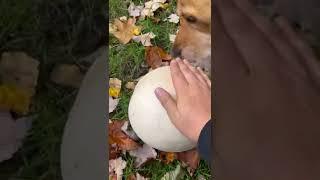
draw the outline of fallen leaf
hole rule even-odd
[[[166,8],[165,2],[167,1],[165,0],[153,0],[145,2],[144,7],[145,8],[141,11],[141,15],[144,20],[144,17],[150,17],[154,16],[154,13],[157,9],[162,8]]]
[[[114,34],[117,30],[117,28],[114,24],[110,23],[109,24],[109,32],[110,34]]]
[[[26,53],[22,52],[4,52],[1,57],[0,66],[0,76],[2,84],[5,84],[17,86],[17,87],[29,92],[33,96],[35,92],[35,88],[37,84],[39,71],[38,72],[39,61],[27,55]]]
[[[53,69],[50,76],[52,81],[57,84],[64,86],[72,87],[75,88],[79,88],[81,85],[82,81],[84,77],[84,73],[82,73],[80,69],[77,65],[67,64],[59,64],[61,65],[56,65]]]
[[[206,180],[206,178],[202,175],[198,175],[197,180]]]
[[[153,22],[157,24],[158,23],[162,20],[161,19],[156,17],[150,17],[150,18]]]
[[[137,180],[136,176],[133,174],[132,174],[126,178],[129,180]]]
[[[115,159],[119,157],[121,153],[121,151],[117,145],[118,144],[113,143],[115,144],[109,144],[109,152],[108,150],[109,154],[109,160],[111,159]]]
[[[117,158],[119,159],[109,160],[109,175],[113,176],[115,175],[117,179],[118,180],[122,179],[123,174],[123,170],[124,170],[127,164],[126,160],[125,162],[121,157]]]
[[[127,151],[134,150],[138,148],[139,148],[139,144],[135,141],[132,139],[121,130],[122,125],[123,127],[124,121],[120,121],[118,120],[116,121],[111,122],[113,123],[109,123],[108,129],[109,137],[109,145],[115,145],[120,149],[118,150],[123,150]]]
[[[25,89],[21,89],[13,85],[1,85],[0,88],[0,109],[2,110],[6,110],[15,112],[19,114],[27,114],[29,111],[30,106],[31,102],[32,96],[30,91],[26,91]]]
[[[176,14],[172,14],[167,18],[169,22],[176,23],[176,24],[179,23],[179,16]]]
[[[142,9],[143,11],[143,6],[134,6],[136,5],[132,2],[131,2],[128,8],[129,16],[136,17],[140,16],[141,14]]]
[[[162,180],[179,180],[183,178],[185,174],[185,173],[182,169],[180,165],[177,165],[176,169],[172,171],[166,173],[161,179]]]
[[[115,99],[110,96],[109,97],[109,113],[113,112],[116,108],[119,102],[119,99]]]
[[[118,19],[121,21],[127,21],[127,17],[125,16],[123,16]]]
[[[127,82],[125,86],[127,89],[134,90],[136,84],[133,82]]]
[[[28,117],[20,118],[16,120],[13,119],[9,111],[0,111],[0,162],[10,159],[13,155],[21,146],[24,139],[27,135],[29,130],[30,130],[32,124],[32,120]]]
[[[177,157],[176,153],[172,152],[166,152],[160,151],[159,155],[159,159],[163,162],[167,164],[168,164],[174,161]]]
[[[146,144],[143,144],[143,146],[131,151],[129,151],[129,154],[134,157],[136,157],[134,165],[136,166],[134,167],[139,167],[149,160],[151,159],[155,159],[157,156],[157,152],[151,147]]]
[[[167,9],[169,7],[169,3],[161,3],[160,6],[162,9]]]
[[[139,43],[140,42],[141,42],[143,46],[152,46],[151,39],[155,38],[155,34],[151,32],[137,36],[135,36],[131,39],[134,39],[132,40]]]
[[[172,57],[168,54],[161,48],[156,46],[151,46],[153,47],[146,47],[145,52],[145,59],[147,64],[153,69],[155,69],[161,66],[163,60],[168,61],[172,59]]]
[[[132,139],[135,140],[139,140],[139,138],[135,132],[133,130],[129,129],[129,122],[127,121],[126,120],[121,128],[122,131]]]
[[[177,153],[177,159],[181,161],[182,162],[184,166],[186,166],[190,167],[190,173],[193,173],[198,166],[199,166],[200,158],[199,154],[196,148],[191,150]]]
[[[136,20],[134,18],[130,18],[126,21],[120,21],[119,19],[115,19],[114,23],[112,26],[112,30],[110,33],[114,35],[122,44],[127,44],[134,36],[134,32],[137,27],[138,29],[138,26],[135,26],[135,24]]]
[[[169,39],[172,44],[174,42],[176,38],[176,35],[174,34],[169,34]]]
[[[136,173],[136,179],[139,180],[149,180],[149,178],[146,178],[141,175],[138,173]]]
[[[120,96],[121,86],[122,81],[116,78],[109,78],[109,96],[110,96],[114,98],[118,98]]]

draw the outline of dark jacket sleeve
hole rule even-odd
[[[213,147],[212,146],[212,142],[211,137],[212,139],[212,133],[213,121],[211,120],[207,122],[207,123],[202,130],[199,137],[198,144],[198,151],[200,155],[201,158],[205,160],[208,164],[211,164],[212,158]]]

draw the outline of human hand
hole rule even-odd
[[[176,92],[176,100],[174,100],[168,92],[161,88],[156,88],[155,93],[162,105],[166,110],[170,119],[177,129],[188,138],[194,142],[197,142],[202,129],[205,125],[211,118],[211,81],[200,68],[195,68],[189,64],[188,60],[183,60],[183,61],[179,59],[171,61],[170,66],[171,73],[173,84],[175,88]]]

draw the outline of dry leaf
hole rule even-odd
[[[151,46],[153,47],[146,47],[145,54],[145,59],[147,64],[153,69],[155,69],[161,66],[162,66],[162,62],[163,60],[168,61],[172,59],[172,57],[168,54],[161,48],[156,46]]]
[[[150,17],[154,16],[154,12],[158,9],[161,8],[165,8],[168,6],[166,5],[165,4],[166,0],[153,0],[145,2],[145,6],[143,10],[142,9],[141,14],[142,18],[146,17]]]
[[[122,81],[116,78],[110,78],[109,81],[109,96],[113,97],[114,98],[118,98],[120,96],[121,86]]]
[[[128,8],[129,16],[136,17],[140,16],[141,14],[142,9],[143,11],[143,6],[134,6],[136,5],[132,2],[131,2]]]
[[[139,138],[136,133],[132,130],[129,130],[129,122],[127,121],[126,120],[121,128],[122,131],[126,134],[132,139],[135,140],[139,140]]]
[[[110,96],[109,97],[109,113],[113,112],[116,108],[119,102],[119,99],[115,99]]]
[[[109,160],[109,176],[113,177],[115,175],[117,179],[117,180],[122,179],[123,174],[123,170],[124,170],[127,164],[126,160],[125,162],[121,157],[117,158],[119,159]]]
[[[124,151],[134,150],[138,148],[139,148],[139,144],[132,139],[121,130],[122,127],[124,123],[124,121],[113,121],[111,124],[110,122],[108,127],[109,137],[109,145],[116,145],[119,149],[120,150],[126,150]]]
[[[129,20],[123,22],[118,19],[115,19],[114,24],[110,33],[114,35],[122,44],[126,44],[133,38],[135,29],[138,27],[135,25],[136,20],[132,18],[127,19]]]
[[[135,42],[139,42],[137,43],[141,42],[143,46],[152,46],[151,39],[155,38],[155,34],[151,32],[137,36],[135,36],[132,38]]]
[[[149,180],[149,178],[146,178],[141,175],[138,173],[136,173],[136,179],[139,180]]]
[[[151,147],[146,144],[143,144],[143,146],[137,149],[130,151],[129,152],[130,155],[134,157],[136,157],[134,165],[136,166],[134,167],[139,167],[145,163],[149,160],[151,159],[155,159],[157,156],[157,152]]]
[[[126,178],[129,180],[137,180],[136,176],[133,174],[132,174]]]
[[[26,54],[22,52],[4,52],[1,57],[0,66],[0,74],[1,82],[4,84],[13,85],[18,87],[19,88],[24,89],[24,91],[28,91],[33,96],[35,92],[35,88],[37,84],[39,71],[38,72],[39,61],[36,60]]]
[[[190,167],[191,173],[193,173],[195,169],[199,166],[200,158],[199,154],[197,150],[198,149],[193,149],[191,150],[177,153],[177,159],[181,161],[184,165]]]
[[[156,17],[150,17],[150,18],[153,22],[157,24],[158,23],[162,20],[161,19]]]
[[[32,121],[30,118],[26,117],[15,120],[12,118],[11,114],[7,111],[0,111],[0,162],[10,159],[13,155],[20,147],[22,144],[23,139],[27,136],[28,131],[31,127],[32,123]]]
[[[77,65],[62,64],[60,65],[56,65],[51,73],[51,80],[57,84],[64,86],[66,86],[75,88],[79,88],[82,82],[83,77],[84,79],[84,74],[82,73],[80,69]]]
[[[176,35],[174,34],[169,34],[169,39],[172,44],[174,42],[176,38]]]
[[[168,164],[174,161],[177,157],[176,153],[172,152],[166,152],[160,151],[159,155],[159,159],[163,162],[167,164]]]
[[[30,91],[26,91],[25,89],[19,89],[18,87],[11,85],[1,85],[0,88],[0,109],[2,110],[6,110],[15,112],[19,114],[26,114],[29,112],[29,108],[31,103],[32,96]]]
[[[127,82],[125,86],[127,89],[134,90],[136,84],[133,82]]]
[[[121,21],[127,21],[127,17],[125,16],[123,16],[118,19]]]
[[[172,14],[167,18],[169,22],[176,23],[176,24],[179,23],[179,16],[176,14]]]

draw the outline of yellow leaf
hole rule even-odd
[[[138,35],[141,33],[141,28],[137,26],[135,26],[132,31],[133,34],[137,36]]]
[[[167,9],[169,6],[169,4],[167,3],[161,3],[160,6],[162,9]]]
[[[2,85],[1,87],[0,85],[0,108],[3,109],[10,110],[17,113],[22,114],[26,114],[29,110],[29,106],[31,102],[31,99],[32,95],[26,91],[19,89],[15,86],[6,85]]]
[[[116,98],[118,98],[120,94],[120,89],[116,88],[109,88],[109,96]]]
[[[114,28],[112,30],[110,33],[114,35],[122,44],[126,44],[131,40],[134,35],[134,29],[138,27],[135,25],[136,20],[132,18],[131,18],[126,21],[122,21],[118,19],[115,19],[114,24],[110,26]]]
[[[109,96],[113,97],[114,98],[118,98],[120,94],[121,86],[121,82],[122,84],[121,80],[120,80],[116,78],[110,78],[109,81]]]

